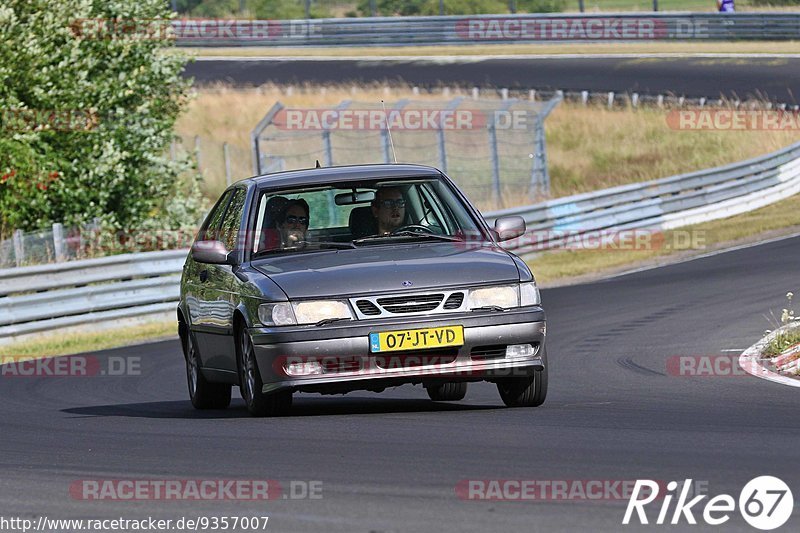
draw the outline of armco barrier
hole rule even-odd
[[[177,45],[194,47],[241,46],[372,46],[451,45],[475,43],[666,41],[792,40],[800,38],[800,13],[682,13],[533,14],[426,17],[391,17],[291,20],[224,20],[186,19],[173,21],[172,26]],[[137,31],[136,27],[129,25],[119,31]],[[149,31],[143,21],[141,32]]]
[[[800,142],[774,153],[716,168],[645,182],[611,188],[595,192],[565,197],[531,206],[511,208],[484,214],[490,225],[500,216],[519,215],[525,219],[528,230],[554,240],[532,242],[524,237],[503,243],[505,247],[520,254],[557,246],[562,235],[608,230],[637,229],[669,229],[725,217],[759,208],[800,192]]]
[[[165,251],[128,254],[94,259],[0,270],[0,339],[8,337],[109,321],[118,321],[174,311],[179,297],[180,274],[188,250]]]
[[[491,225],[498,216],[522,215],[531,234],[546,235],[641,228],[668,229],[729,216],[758,208],[800,192],[800,142],[772,154],[712,169],[562,198],[535,205],[484,213],[486,219]],[[115,320],[121,320],[174,312],[179,296],[180,274],[187,252],[180,250],[127,254],[96,259],[0,270],[0,342],[14,336]],[[523,237],[503,244],[509,249],[521,254],[559,245],[556,239],[531,243]]]

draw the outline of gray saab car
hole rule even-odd
[[[523,235],[526,225],[520,216],[499,218],[492,229],[448,177],[433,167],[395,164],[321,168],[277,173],[240,181],[226,190],[205,219],[184,265],[177,313],[191,401],[198,409],[220,409],[230,405],[232,386],[238,385],[249,412],[259,417],[288,413],[294,392],[337,394],[358,390],[379,391],[404,384],[422,384],[433,401],[463,400],[469,382],[494,382],[506,406],[539,406],[547,394],[547,360],[545,346],[545,316],[534,279],[526,264],[496,243]]]

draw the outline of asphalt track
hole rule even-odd
[[[423,87],[433,87],[445,85],[496,87],[523,89],[639,93],[643,95],[671,94],[694,98],[718,98],[722,96],[733,99],[764,98],[793,105],[797,104],[800,96],[800,58],[695,57],[691,58],[608,58],[553,57],[541,58],[461,59],[456,57],[452,60],[432,59],[396,60],[362,59],[358,60],[260,59],[201,59],[187,66],[186,75],[193,77],[198,85],[223,82],[238,86],[255,86],[267,83],[290,84],[313,83],[323,84],[342,83],[406,83]]]
[[[403,387],[380,394],[354,393],[344,396],[297,395],[291,416],[275,419],[251,419],[236,392],[233,407],[221,412],[194,412],[187,398],[183,363],[176,340],[94,354],[103,363],[108,357],[141,357],[141,375],[121,377],[0,377],[0,516],[67,518],[173,518],[207,515],[270,516],[269,532],[396,532],[647,531],[678,530],[753,531],[736,512],[725,526],[621,526],[625,501],[500,502],[459,500],[454,489],[461,479],[600,480],[703,480],[711,493],[737,496],[748,479],[768,474],[782,478],[800,498],[798,390],[748,376],[720,377],[680,377],[667,372],[670,357],[684,355],[734,355],[757,340],[770,325],[765,317],[780,310],[786,290],[797,290],[800,238],[795,237],[588,284],[545,290],[542,295],[549,317],[550,394],[544,406],[533,409],[503,409],[495,388],[488,384],[471,385],[466,400],[451,404],[432,404],[421,387]],[[70,497],[69,486],[78,479],[202,479],[210,478],[273,479],[287,486],[291,480],[321,480],[323,498],[261,502],[84,501]],[[797,506],[785,530],[798,528],[800,513]]]

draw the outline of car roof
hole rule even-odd
[[[387,178],[418,177],[440,177],[441,173],[438,169],[429,166],[410,164],[369,164],[367,165],[354,165],[313,168],[280,172],[257,176],[244,181],[253,183],[258,186],[281,187],[296,185],[320,185],[324,184]]]

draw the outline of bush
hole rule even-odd
[[[165,153],[174,137],[173,125],[185,102],[189,82],[179,76],[186,60],[180,54],[165,54],[163,49],[172,43],[164,30],[145,38],[141,31],[127,34],[95,31],[99,21],[147,20],[150,28],[165,28],[169,4],[161,0],[5,0],[0,9],[0,77],[5,81],[0,88],[0,120],[7,119],[0,126],[0,171],[6,180],[0,184],[0,229],[37,229],[57,221],[73,226],[97,218],[111,228],[135,228],[147,221],[172,217],[169,205],[186,200],[174,197],[184,185],[179,176],[187,164],[170,162]],[[11,120],[21,109],[35,118],[27,123]],[[81,121],[64,125],[64,117],[79,117]]]

